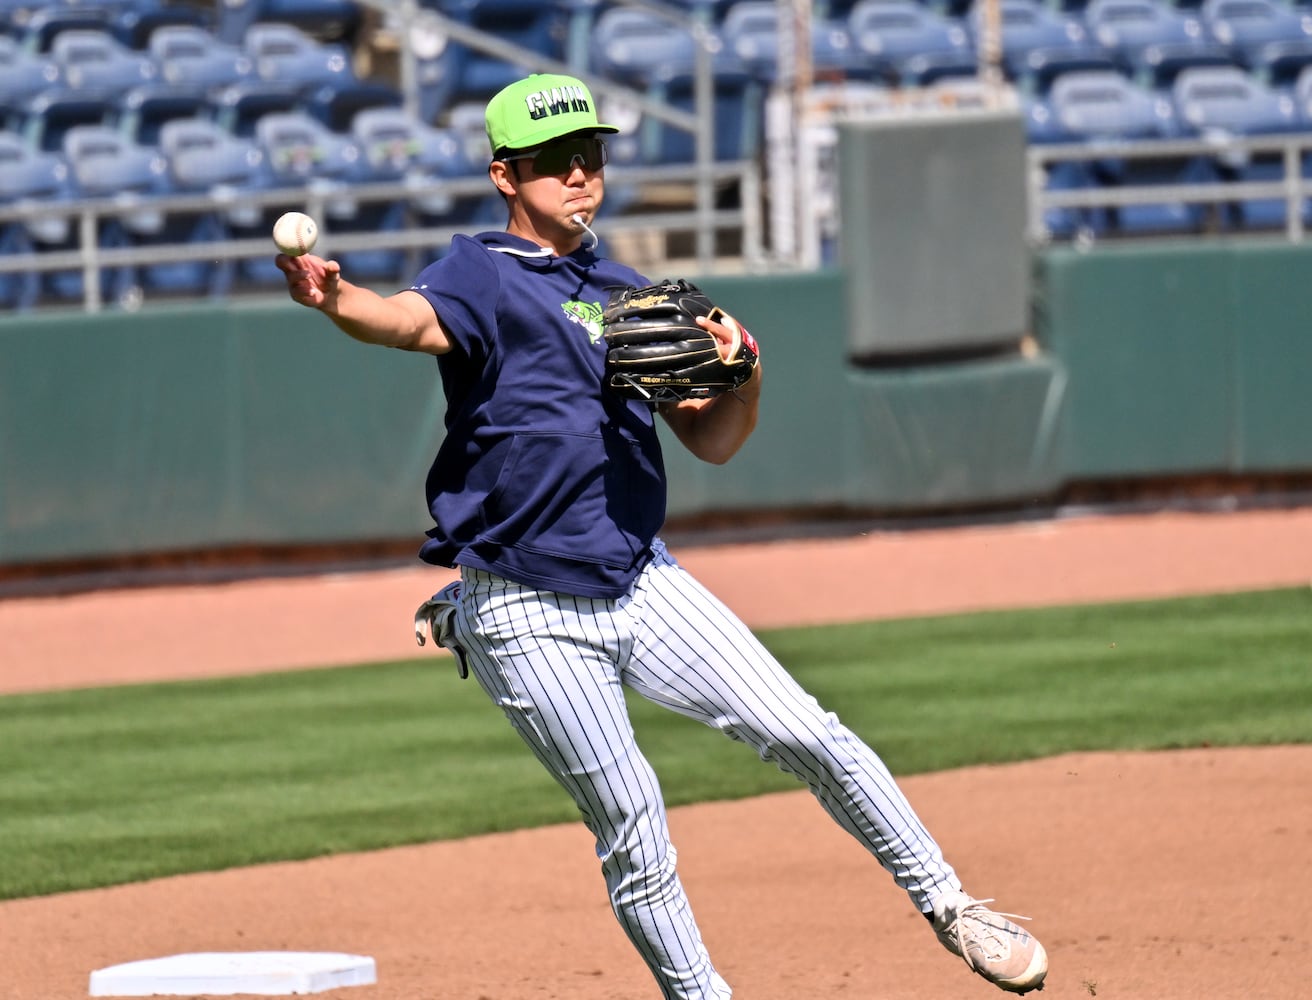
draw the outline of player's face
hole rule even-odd
[[[492,178],[502,191],[513,197],[510,231],[558,247],[566,245],[573,249],[584,230],[572,217],[577,214],[590,224],[604,197],[604,167],[607,157],[604,139],[591,135],[567,137],[526,153],[516,154],[493,164]]]

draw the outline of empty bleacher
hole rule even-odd
[[[661,169],[698,166],[695,129],[699,36],[712,52],[713,164],[763,163],[768,95],[791,85],[779,55],[786,48],[775,0],[693,0],[635,7],[616,0],[422,0],[430,20],[400,25],[395,8],[341,0],[248,0],[240,4],[146,0],[0,2],[0,309],[84,302],[90,277],[107,303],[164,295],[222,295],[277,286],[267,256],[256,256],[272,216],[283,207],[316,207],[328,233],[349,236],[500,224],[485,187],[481,110],[488,96],[531,67],[474,43],[475,35],[595,79],[603,116],[625,126],[612,145],[610,219],[646,210]],[[1033,229],[1036,238],[1125,238],[1210,231],[1271,232],[1312,217],[1308,199],[1272,187],[1312,176],[1306,149],[1291,158],[1279,142],[1312,132],[1312,9],[1280,0],[999,0],[1001,70],[1023,112],[1045,191],[1084,195],[1046,205]],[[807,65],[817,83],[859,84],[872,94],[955,84],[964,95],[977,78],[986,23],[980,0],[814,0]],[[389,282],[443,248],[440,239],[386,247],[344,246],[355,272]],[[1231,183],[1236,197],[1095,205],[1097,193]],[[131,252],[170,242],[234,246],[234,258],[216,267],[214,258],[121,264]],[[70,265],[91,233],[74,206],[101,212],[93,236],[113,266]],[[714,185],[714,208],[744,199],[742,175]],[[31,278],[11,262],[34,253],[59,263]],[[413,42],[413,78],[405,79],[395,52],[402,36]],[[1139,155],[1160,142],[1161,156]]]

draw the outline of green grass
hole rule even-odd
[[[0,697],[0,899],[45,894],[180,873],[462,836],[575,819],[574,807],[522,746],[473,681],[459,682],[449,658],[223,679]],[[976,763],[1015,761],[1068,751],[1312,742],[1312,590],[1301,588],[1180,600],[943,617],[761,633],[767,645],[817,697],[876,747],[895,773],[903,775]],[[673,805],[798,787],[747,748],[633,697],[633,723]]]

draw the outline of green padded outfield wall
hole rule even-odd
[[[1047,251],[1035,260],[1034,330],[1043,349],[1038,356],[864,370],[846,362],[845,276],[836,273],[706,278],[701,284],[742,318],[762,342],[768,396],[757,432],[732,463],[718,468],[698,463],[676,446],[668,448],[672,514],[818,507],[917,513],[1056,497],[1064,483],[1190,473],[1312,472],[1312,338],[1307,332],[1312,246],[1215,243]],[[0,565],[236,546],[418,539],[429,523],[422,499],[422,481],[441,434],[444,403],[431,359],[356,344],[314,313],[288,302],[0,319]]]
[[[290,303],[222,309],[210,307],[87,316],[7,318],[0,322],[0,560],[5,563],[258,543],[304,543],[400,536],[422,530],[428,520],[421,492],[416,492],[441,433],[440,393],[432,360],[361,345],[338,333],[320,316]]]
[[[1233,250],[1230,254],[1234,275],[1231,308],[1235,378],[1235,432],[1234,455],[1238,471],[1284,472],[1312,470],[1312,247],[1278,244]]]
[[[909,512],[1022,503],[1052,496],[1062,482],[1059,432],[1066,380],[1063,364],[1053,357],[1015,357],[876,370],[850,370],[847,376],[849,399],[846,427],[845,496],[851,507]]]
[[[1069,374],[1061,447],[1064,477],[1068,480],[1210,474],[1268,474],[1312,470],[1312,392],[1312,337],[1308,336],[1309,291],[1312,287],[1312,246],[1271,243],[1179,243],[1099,248],[1092,252],[1054,248],[1036,259],[1035,330],[1041,345],[1064,362]]]
[[[431,525],[423,500],[423,479],[441,438],[445,405],[432,358],[357,344],[311,310],[280,300],[223,309],[209,306],[87,316],[80,314],[0,318],[0,565],[219,547],[416,539]],[[732,307],[763,341],[772,398],[757,435],[730,466],[713,467],[692,459],[667,436],[672,516],[709,510],[829,505],[842,502],[843,336],[842,277],[834,272],[755,279],[703,279],[702,286]]]

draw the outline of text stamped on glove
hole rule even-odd
[[[681,278],[650,286],[615,288],[603,313],[603,332],[607,347],[605,367],[605,384],[617,394],[654,404],[712,397],[742,387],[751,377],[760,355],[755,341],[739,323],[712,302],[698,287]],[[696,321],[703,316],[728,328],[733,340],[726,346]]]

